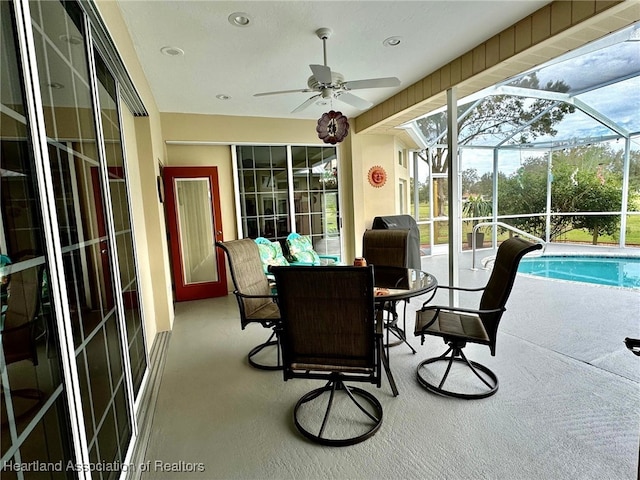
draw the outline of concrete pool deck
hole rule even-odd
[[[537,344],[625,377],[640,383],[640,362],[632,362],[636,359],[624,346],[623,341],[625,337],[640,338],[640,290],[544,278],[519,273],[507,306],[507,310],[499,331],[529,339]],[[477,270],[471,270],[471,252],[465,252],[460,256],[459,277],[461,286],[472,287],[484,286],[490,274],[490,270],[482,269],[480,260],[494,255],[494,251],[482,250],[477,253],[476,262]],[[627,249],[566,245],[548,245],[544,252],[548,255],[567,254],[640,257],[640,249]],[[422,258],[423,269],[435,275],[439,284],[448,285],[448,255],[438,255]],[[469,307],[477,307],[478,296],[461,299],[461,303]],[[449,303],[445,292],[439,292],[440,303]]]
[[[486,346],[468,345],[467,356],[488,366],[497,374],[501,385],[497,394],[485,400],[469,401],[441,397],[425,391],[415,379],[415,368],[421,360],[444,352],[443,340],[431,337],[423,344],[412,334],[415,312],[426,298],[412,298],[407,311],[408,340],[418,351],[414,356],[406,346],[391,348],[391,367],[401,395],[393,397],[385,378],[381,388],[367,387],[384,406],[384,422],[379,432],[366,442],[343,449],[320,447],[305,440],[297,433],[291,419],[292,407],[303,394],[320,385],[315,380],[283,381],[281,372],[262,372],[247,366],[245,353],[268,336],[262,327],[240,329],[237,306],[233,296],[177,304],[174,328],[171,334],[144,461],[204,462],[205,472],[188,474],[187,479],[403,479],[412,480],[505,479],[637,480],[640,415],[640,359],[625,348],[624,337],[640,337],[640,291],[518,275],[499,329],[496,356],[492,358]],[[462,254],[459,279],[462,286],[483,287],[490,272],[485,270],[470,271],[471,254]],[[448,256],[422,257],[422,268],[435,275],[441,285],[448,284]],[[142,479],[175,479],[175,473],[142,473]],[[478,294],[471,294],[460,303],[477,307]],[[447,292],[438,292],[435,302],[447,304]]]

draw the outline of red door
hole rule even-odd
[[[107,310],[113,308],[115,299],[113,292],[112,276],[111,275],[112,270],[109,257],[109,245],[107,235],[103,196],[100,181],[100,176],[98,167],[91,167],[91,174],[96,213],[96,220],[100,241],[99,245],[100,253],[100,259],[102,270],[98,275],[103,277],[104,281],[104,298],[102,299],[105,303]],[[109,173],[109,182],[114,178],[124,179],[124,172],[121,167],[108,167]]]
[[[164,185],[166,217],[170,240],[171,259],[176,302],[222,296],[227,294],[226,273],[223,252],[215,247],[215,242],[223,239],[219,194],[217,167],[164,167],[162,173]]]

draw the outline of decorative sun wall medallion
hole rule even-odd
[[[377,165],[370,168],[368,172],[368,178],[369,182],[373,187],[378,188],[382,187],[386,182],[387,178],[387,174],[383,167]]]
[[[341,142],[348,135],[349,125],[346,117],[342,113],[331,110],[330,112],[324,113],[318,121],[316,129],[319,138],[325,143],[335,144]]]

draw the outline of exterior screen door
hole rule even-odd
[[[215,240],[222,240],[221,218],[217,172],[217,167],[164,167],[163,174],[167,219],[170,237],[172,266],[176,301],[184,301],[227,295],[226,274],[222,252],[215,248]]]

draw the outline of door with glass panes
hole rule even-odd
[[[238,221],[239,237],[257,238],[262,237],[283,243],[289,233],[294,232],[310,236],[315,250],[320,254],[341,255],[341,224],[339,194],[339,177],[336,147],[287,145],[279,146],[258,145],[248,146],[235,146],[235,157],[240,215]]]

